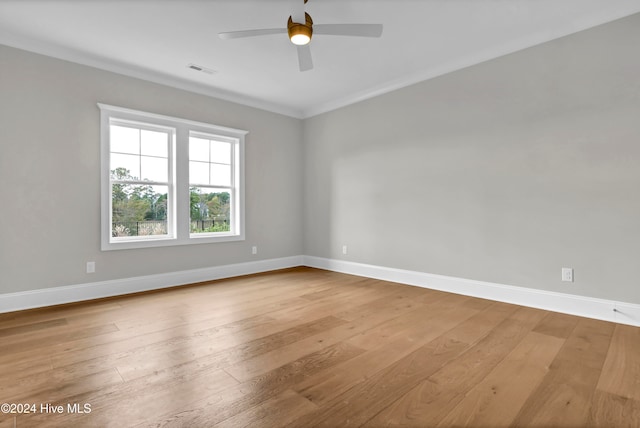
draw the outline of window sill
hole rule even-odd
[[[101,250],[105,251],[135,249],[161,247],[176,246],[200,244],[207,244],[240,241],[246,240],[243,235],[229,234],[213,236],[210,235],[204,236],[192,236],[186,239],[168,238],[159,238],[140,240],[132,240],[112,242],[103,243]]]

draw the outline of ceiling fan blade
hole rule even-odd
[[[267,29],[245,30],[241,31],[223,32],[217,34],[222,39],[230,39],[250,37],[278,34],[287,33],[287,28],[274,28],[272,29]]]
[[[297,46],[298,59],[300,71],[307,71],[313,69],[313,63],[312,59],[311,52],[309,45],[305,45],[301,46]]]
[[[292,11],[291,17],[293,22],[300,23],[306,23],[305,10],[305,4],[304,0],[290,0],[293,2]]]
[[[330,35],[347,36],[370,37],[381,37],[383,30],[383,24],[315,24],[313,27],[313,33],[316,34]]]

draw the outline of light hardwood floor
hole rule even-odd
[[[298,268],[163,291],[58,307],[0,315],[0,403],[35,404],[35,414],[0,414],[0,427],[238,427],[463,426],[486,427],[516,426],[557,427],[640,427],[640,328],[632,327],[308,268]],[[91,413],[69,413],[74,404],[90,406]],[[63,405],[62,414],[42,412]]]

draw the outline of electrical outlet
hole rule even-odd
[[[348,252],[347,245],[343,245],[342,248],[342,254],[344,255],[348,254]]]
[[[252,254],[255,255],[256,255],[258,251],[258,247],[257,246],[253,246],[252,249]]]
[[[573,269],[571,268],[562,268],[562,273],[561,280],[564,282],[573,282]]]
[[[86,263],[86,273],[95,273],[95,262],[93,261],[91,261]]]

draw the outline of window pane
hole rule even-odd
[[[189,159],[192,160],[207,162],[209,161],[209,140],[194,137],[190,137],[189,142]]]
[[[140,138],[139,130],[133,128],[111,125],[110,128],[110,151],[113,152],[139,154],[140,150],[139,144]]]
[[[229,164],[231,163],[231,145],[230,143],[215,141],[211,141],[211,162]]]
[[[147,180],[161,182],[168,182],[168,159],[162,158],[142,156],[141,159],[141,180]]]
[[[189,164],[189,182],[192,184],[209,184],[209,164],[202,162],[195,162],[191,161]]]
[[[230,209],[231,203],[229,191],[217,189],[192,187],[190,201],[191,233],[205,233],[230,232]]]
[[[142,130],[141,133],[141,154],[143,155],[163,157],[168,158],[168,147],[169,135],[165,132]]]
[[[110,170],[112,179],[119,179],[123,180],[130,179],[140,179],[140,157],[136,155],[129,155],[112,153],[110,159]]]
[[[229,165],[211,164],[210,172],[211,174],[211,179],[210,184],[214,185],[227,186],[231,186],[231,169]]]
[[[142,236],[167,235],[167,204],[168,186],[145,186],[130,184],[112,184],[112,222],[111,229],[113,238],[120,238]]]

